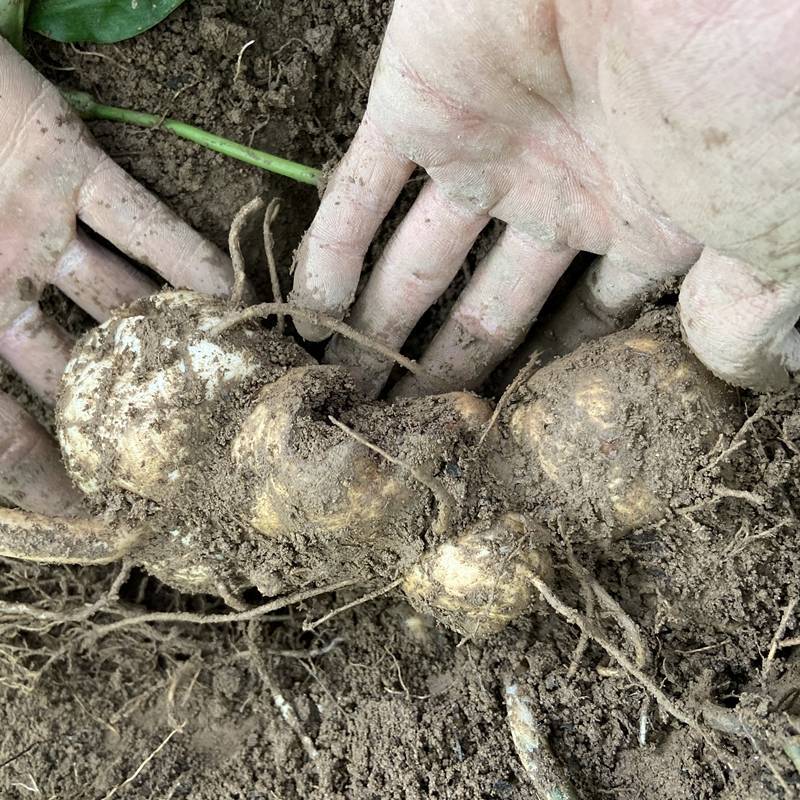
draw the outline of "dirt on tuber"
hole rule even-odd
[[[232,597],[253,586],[265,595],[347,579],[367,586],[397,580],[412,604],[468,638],[489,635],[530,609],[537,595],[533,579],[552,580],[549,535],[538,512],[545,503],[583,525],[616,534],[658,520],[678,505],[719,435],[734,430],[738,415],[736,396],[702,368],[663,319],[595,342],[537,372],[514,390],[495,419],[489,402],[465,391],[390,403],[366,399],[343,368],[317,364],[299,345],[252,320],[219,328],[236,311],[224,301],[187,291],[167,291],[123,308],[81,339],[64,374],[57,412],[58,435],[67,469],[95,512],[93,520],[52,519],[14,509],[0,519],[0,554],[38,560],[94,563],[128,557],[165,582],[185,591]]]

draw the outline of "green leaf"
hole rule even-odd
[[[30,0],[0,0],[0,35],[7,39],[19,52],[23,53],[23,31],[28,4]]]
[[[180,5],[185,0],[34,0],[27,21],[27,27],[49,38],[64,42],[112,43],[133,37],[159,23]]]

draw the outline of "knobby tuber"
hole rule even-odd
[[[550,580],[547,531],[536,522],[538,509],[546,505],[615,530],[633,528],[663,516],[681,495],[705,454],[734,419],[732,394],[701,367],[676,338],[655,327],[612,335],[542,369],[513,390],[496,419],[488,402],[465,391],[390,403],[365,400],[342,367],[318,365],[299,345],[251,320],[215,332],[232,308],[223,301],[187,291],[168,291],[123,308],[81,339],[65,371],[57,411],[58,436],[68,471],[97,513],[93,520],[51,519],[17,510],[0,512],[0,553],[39,561],[104,562],[126,555],[169,584],[188,591],[229,595],[253,585],[268,595],[310,584],[349,579],[366,583],[398,579],[410,602],[466,636],[488,635],[528,609],[536,595],[533,579]]]

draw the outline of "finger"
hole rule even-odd
[[[291,303],[343,318],[354,297],[366,252],[377,230],[414,168],[414,164],[393,149],[365,116],[347,152],[330,179],[318,211],[298,250]],[[317,341],[330,335],[327,329],[295,319],[295,326],[304,338]]]
[[[541,241],[508,228],[478,267],[470,282],[455,304],[446,322],[434,338],[420,362],[425,371],[437,379],[436,386],[425,385],[424,380],[416,376],[406,376],[395,389],[394,396],[407,396],[454,389],[469,389],[477,387],[499,363],[520,344],[553,288],[576,254],[575,250],[565,246]]]
[[[540,368],[554,358],[571,352],[584,342],[596,339],[626,327],[634,320],[646,302],[662,291],[666,281],[673,277],[685,274],[700,252],[692,254],[687,250],[674,260],[637,262],[613,253],[596,258],[568,294],[553,315],[537,326],[531,336],[503,369],[501,383],[509,382],[536,352]]]
[[[159,286],[130,265],[123,259],[93,241],[79,230],[75,238],[68,246],[57,263],[52,282],[78,305],[99,321],[106,321],[112,309],[158,291]]]
[[[229,259],[218,249],[185,223],[172,211],[106,156],[102,155],[91,173],[81,186],[78,201],[78,215],[80,219],[134,260],[151,268],[176,287],[186,287],[209,294],[228,295],[233,278]]]
[[[59,382],[65,366],[70,357],[74,339],[65,331],[43,315],[37,304],[25,311],[0,334],[0,355],[35,392],[51,405],[55,403]]]
[[[744,262],[717,253],[706,247],[697,263],[690,270],[682,285],[679,298],[679,308],[684,338],[700,360],[716,375],[732,384],[762,391],[778,389],[788,385],[791,373],[800,370],[800,334],[795,328],[800,312],[800,277],[795,271],[788,280],[769,279]]]
[[[374,269],[348,320],[351,325],[393,349],[399,349],[423,314],[441,295],[457,273],[479,233],[488,222],[488,216],[458,206],[447,199],[433,182],[428,182],[386,247]],[[392,366],[385,358],[359,347],[349,340],[337,336],[328,347],[326,362],[349,365],[367,393],[376,394],[385,381]]]
[[[44,428],[25,411],[6,393],[0,391],[0,495],[21,508],[43,514],[74,515],[82,510],[83,496],[72,483],[64,468],[58,447]]]

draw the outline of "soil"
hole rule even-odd
[[[587,596],[566,557],[568,536],[582,565],[638,625],[649,686],[692,724],[661,710],[643,684],[593,643],[575,657],[580,632],[543,604],[484,642],[467,641],[437,626],[392,592],[344,611],[310,632],[302,626],[361,595],[350,589],[315,597],[261,617],[257,625],[133,618],[150,612],[207,615],[230,610],[212,596],[181,594],[136,569],[122,582],[117,616],[101,607],[120,566],[83,568],[1,561],[0,597],[6,604],[0,612],[0,791],[11,800],[34,797],[97,800],[114,797],[255,800],[279,798],[538,798],[514,750],[505,712],[504,687],[513,680],[526,695],[557,759],[582,798],[767,798],[795,796],[800,778],[783,748],[797,732],[800,668],[794,646],[772,647],[799,634],[797,617],[800,490],[800,398],[797,388],[778,396],[737,395],[746,422],[739,433],[724,433],[704,457],[703,486],[660,519],[612,537],[575,524],[556,510],[543,516],[554,542],[554,590],[565,603],[588,614]],[[371,72],[390,5],[362,0],[188,2],[154,30],[118,46],[75,48],[34,40],[35,62],[52,80],[92,92],[104,101],[170,115],[308,164],[325,165],[340,157],[363,111]],[[283,197],[283,211],[275,235],[286,286],[291,252],[316,208],[314,192],[155,132],[97,123],[92,132],[119,163],[222,247],[235,210],[257,193]],[[620,616],[595,603],[594,621],[611,643],[633,656]],[[88,320],[53,291],[46,309],[77,332]],[[52,415],[6,374],[4,381],[42,420],[52,425]],[[418,343],[452,295],[452,291],[420,327]],[[236,58],[250,39],[238,73]],[[254,244],[248,263],[261,263]]]

